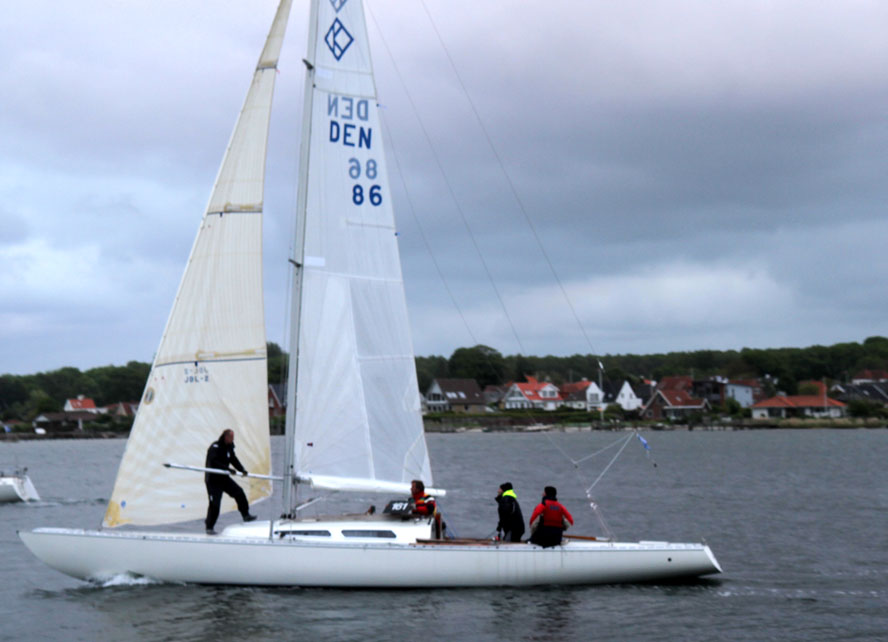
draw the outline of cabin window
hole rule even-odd
[[[379,538],[385,538],[389,539],[396,538],[395,532],[388,530],[342,530],[343,537]]]
[[[289,536],[305,536],[326,537],[330,537],[331,533],[327,530],[289,530],[285,531],[275,531],[280,537]]]

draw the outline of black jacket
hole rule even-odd
[[[507,494],[501,494],[496,497],[499,518],[498,529],[510,534],[512,541],[517,541],[525,533],[525,527],[521,510],[516,498]]]
[[[208,449],[206,458],[205,467],[224,470],[228,470],[232,467],[241,472],[246,472],[244,467],[235,455],[234,448],[234,444],[225,444],[224,433],[218,440],[212,443]],[[211,484],[221,482],[227,477],[226,475],[205,473],[205,479],[206,483]]]

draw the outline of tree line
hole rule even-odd
[[[522,381],[529,375],[558,384],[586,378],[597,382],[599,375],[599,362],[603,366],[602,377],[604,381],[619,385],[624,379],[637,384],[642,379],[658,380],[671,375],[690,375],[699,379],[715,375],[736,379],[770,378],[779,382],[780,389],[789,394],[796,394],[799,382],[807,380],[824,380],[846,382],[861,370],[888,370],[888,337],[874,336],[863,341],[802,348],[743,349],[722,351],[708,350],[651,354],[545,356],[513,355],[505,356],[489,346],[480,345],[456,350],[450,357],[432,356],[416,358],[419,386],[424,392],[434,378],[473,378],[482,386],[503,384],[510,381]]]
[[[859,370],[888,370],[888,338],[873,335],[860,343],[852,342],[802,348],[743,349],[726,351],[706,350],[643,355],[585,355],[557,356],[503,355],[492,347],[481,345],[457,348],[449,358],[436,355],[415,358],[420,391],[426,391],[434,378],[474,378],[482,387],[523,380],[528,375],[559,384],[584,378],[597,381],[599,376],[599,361],[603,367],[603,380],[619,385],[625,378],[635,383],[644,378],[658,380],[670,375],[693,375],[696,379],[719,374],[734,379],[759,378],[767,375],[779,381],[780,389],[789,394],[796,394],[800,380],[824,380],[846,382]],[[29,375],[0,375],[0,419],[31,420],[40,413],[61,411],[66,400],[82,394],[93,399],[99,407],[114,403],[139,401],[151,368],[149,363],[130,361],[124,366],[103,366],[84,371],[71,367]],[[282,383],[286,378],[288,355],[276,343],[267,343],[268,374],[270,383]]]

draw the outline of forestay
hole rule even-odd
[[[363,8],[358,0],[326,0],[314,4],[312,34],[308,56],[307,110],[310,114],[309,149],[300,184],[304,200],[304,243],[302,247],[301,316],[298,327],[298,389],[293,442],[295,471],[299,478],[327,476],[395,482],[421,479],[431,486],[432,480],[420,412],[420,402],[393,213]]]
[[[266,343],[262,291],[262,217],[265,165],[269,119],[277,64],[291,4],[285,0],[279,8],[221,166],[149,376],[148,382],[126,448],[104,520],[104,526],[161,524],[203,517],[206,510],[206,494],[202,474],[163,468],[162,463],[172,460],[203,465],[206,449],[227,427],[235,430],[237,456],[250,472],[270,474],[270,447],[267,404]],[[251,502],[270,496],[271,486],[268,480],[241,480]],[[226,496],[222,511],[234,510],[234,502]]]

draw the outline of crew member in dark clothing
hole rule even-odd
[[[237,507],[245,522],[253,521],[257,518],[249,513],[249,503],[243,490],[229,475],[221,474],[205,473],[205,484],[207,489],[209,501],[205,523],[207,534],[216,534],[214,527],[219,515],[223,492],[236,499]],[[217,441],[213,442],[208,449],[205,466],[209,468],[224,470],[236,469],[246,476],[247,472],[234,453],[234,430],[226,429]]]
[[[498,519],[497,530],[503,541],[512,542],[520,542],[525,531],[525,527],[521,510],[511,483],[507,482],[500,485],[496,501],[498,505]]]
[[[568,510],[558,501],[556,488],[547,485],[544,490],[544,495],[540,503],[534,510],[531,517],[531,534],[530,542],[545,547],[552,547],[561,544],[563,533],[569,525],[573,525],[574,521]]]

